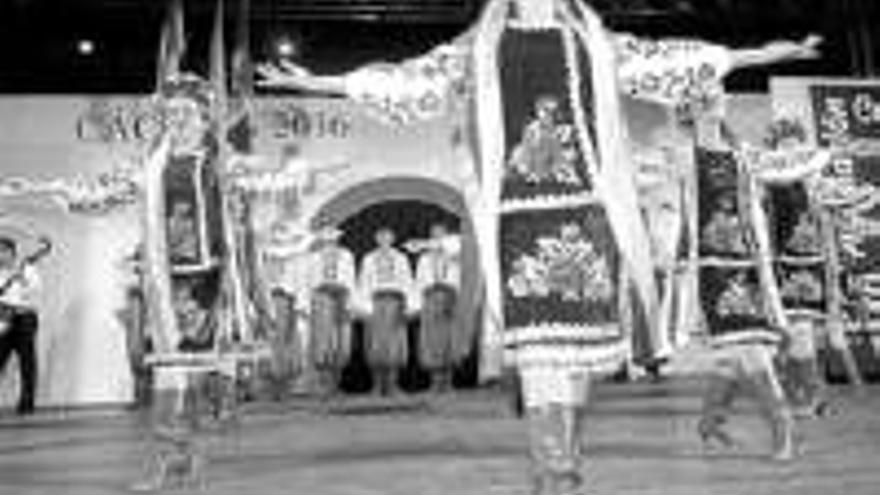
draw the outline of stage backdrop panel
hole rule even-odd
[[[55,249],[39,266],[44,285],[40,307],[41,319],[38,337],[39,380],[38,405],[59,405],[126,402],[131,398],[132,384],[125,348],[125,332],[115,313],[122,307],[124,278],[117,266],[132,247],[138,235],[138,220],[132,208],[116,210],[111,214],[95,216],[72,214],[48,195],[0,198],[0,222],[24,226],[52,237]],[[94,121],[93,101],[82,97],[18,97],[0,97],[0,182],[15,178],[37,182],[91,176],[110,170],[131,151],[122,126],[118,128],[117,143],[110,147],[110,134],[99,136]],[[3,407],[13,401],[18,371],[9,365],[2,375]]]

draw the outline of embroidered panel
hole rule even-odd
[[[516,212],[503,215],[501,219],[500,257],[504,299],[504,316],[507,329],[513,329],[553,323],[580,325],[597,325],[618,320],[617,277],[619,266],[617,251],[604,210],[599,205],[585,205],[580,207]]]
[[[757,262],[754,257],[757,252],[752,223],[742,200],[740,172],[736,157],[732,152],[697,149],[699,252],[702,261],[699,271],[700,302],[710,334],[715,336],[757,329],[769,329],[768,309],[761,289]]]
[[[566,58],[567,38],[562,30],[523,31],[507,29],[502,37],[499,55],[499,70],[504,111],[506,153],[502,192],[502,199],[510,199],[577,194],[591,188],[586,155],[579,141],[572,91],[585,91],[584,101],[591,101],[587,78],[580,78],[578,87],[572,88],[571,70],[578,71],[579,62]],[[586,115],[592,115],[592,108],[584,108]],[[579,57],[586,58],[582,50]]]
[[[189,265],[206,266],[210,264],[210,258],[218,258],[223,252],[223,241],[220,190],[216,175],[212,168],[214,157],[211,155],[205,158],[197,156],[169,157],[168,164],[163,174],[166,201],[167,229],[167,241],[172,263]]]
[[[737,161],[733,153],[701,149],[697,149],[698,175],[698,207],[699,253],[701,257],[716,257],[742,259],[748,259],[755,250],[754,238],[750,234],[746,217],[740,203],[740,180]]]
[[[811,208],[807,192],[802,183],[767,186],[765,206],[768,213],[770,233],[775,264],[775,270],[783,305],[787,310],[808,311],[826,314],[828,301],[826,295],[827,282],[825,257],[820,220]]]

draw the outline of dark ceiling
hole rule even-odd
[[[144,93],[152,90],[159,31],[165,8],[165,0],[0,0],[0,93]],[[771,68],[773,74],[833,75],[869,75],[877,61],[874,52],[875,41],[880,39],[880,11],[875,0],[591,0],[611,28],[652,36],[695,36],[740,47],[776,38],[798,37],[816,31],[828,38],[822,61],[792,64]],[[319,71],[336,72],[376,59],[398,60],[416,54],[461,32],[476,16],[485,0],[252,0],[251,47],[257,60],[272,57],[278,38],[285,35],[296,42],[299,61]],[[205,70],[215,0],[185,0],[189,51],[184,65],[193,70]],[[738,74],[729,81],[733,90],[760,91],[766,87],[769,70],[753,70]],[[227,33],[233,33],[237,0],[227,0]],[[77,43],[85,38],[94,42],[94,52],[89,55],[78,54]]]

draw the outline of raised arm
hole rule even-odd
[[[692,100],[719,94],[723,91],[722,82],[725,76],[735,70],[746,67],[771,64],[794,60],[814,59],[819,56],[818,47],[822,41],[821,37],[812,35],[799,42],[775,41],[756,48],[732,49],[722,45],[687,39],[647,40],[628,34],[613,34],[613,39],[618,65],[618,77],[623,93],[633,97],[668,105],[680,105]]]

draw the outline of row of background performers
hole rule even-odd
[[[410,240],[397,247],[395,233],[388,227],[379,227],[374,234],[376,247],[364,255],[358,264],[352,251],[340,244],[341,231],[331,228],[313,234],[295,231],[284,223],[275,226],[270,244],[263,250],[261,271],[270,304],[276,341],[272,347],[287,355],[279,357],[276,367],[287,371],[277,375],[299,374],[304,388],[332,394],[340,387],[351,390],[374,389],[382,394],[395,393],[402,383],[408,389],[422,389],[429,381],[433,390],[449,390],[456,370],[461,375],[475,375],[475,337],[472,325],[464,320],[459,299],[462,272],[460,259],[461,239],[442,224],[432,225],[429,239]],[[418,256],[414,273],[407,252]]]

